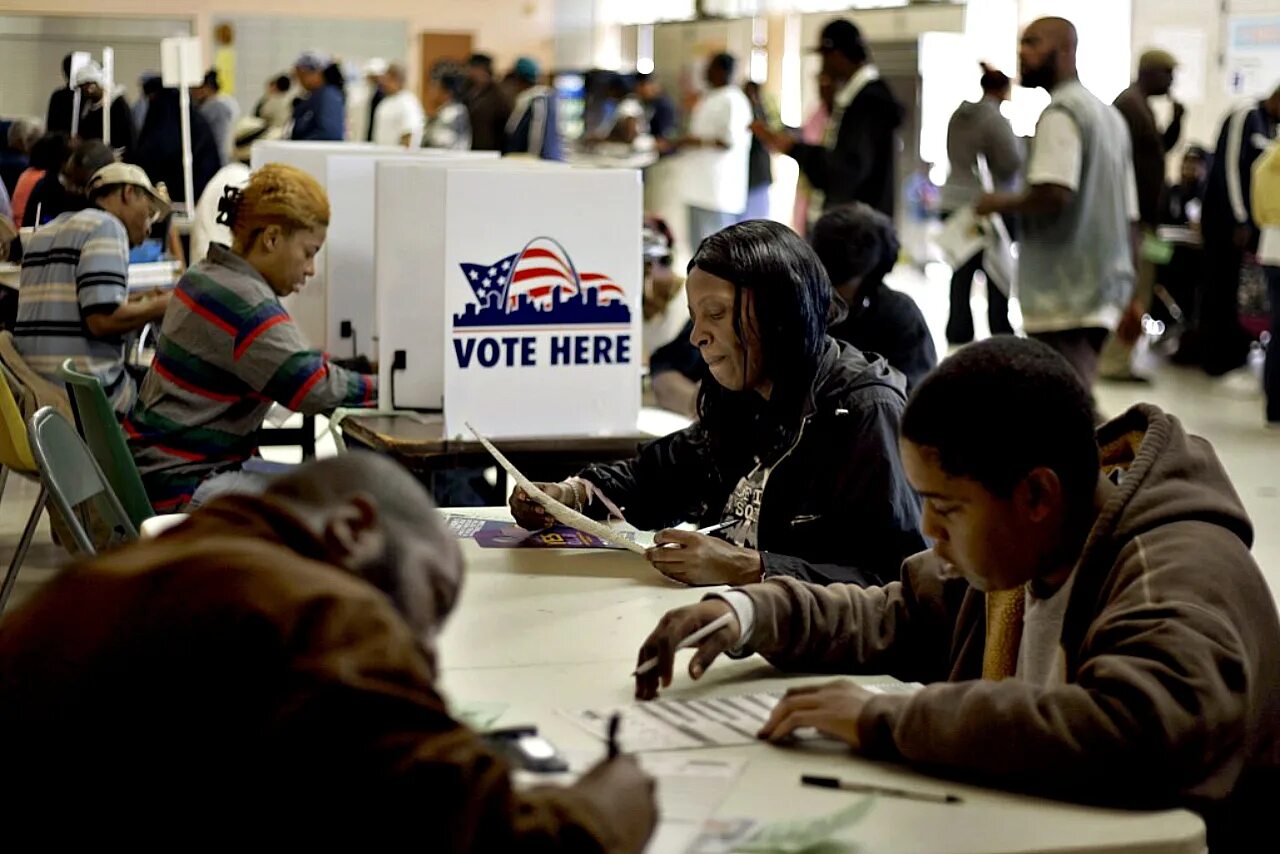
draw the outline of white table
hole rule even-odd
[[[603,750],[597,741],[555,713],[553,709],[606,707],[630,702],[634,685],[629,676],[641,643],[667,609],[697,601],[705,591],[684,588],[667,581],[638,556],[622,552],[481,549],[472,540],[463,544],[468,571],[459,607],[442,632],[440,653],[445,694],[459,701],[509,703],[500,725],[532,723],[563,751]],[[763,744],[707,750],[707,755],[747,758],[746,770],[717,814],[722,817],[750,817],[766,821],[827,814],[848,805],[856,795],[800,786],[801,773],[812,773],[963,796],[963,805],[939,805],[881,797],[864,820],[847,831],[846,838],[868,852],[933,852],[940,853],[1109,851],[1200,854],[1205,848],[1203,822],[1189,811],[1135,812],[1100,809],[1011,794],[932,778],[898,765],[873,762],[827,746],[779,748]],[[743,662],[719,660],[698,684],[681,669],[668,697],[728,696],[824,679],[785,677],[758,657]],[[502,510],[487,510],[490,518],[502,518]],[[687,666],[687,652],[677,664]]]

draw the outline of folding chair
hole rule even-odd
[[[77,428],[135,527],[141,529],[142,523],[155,514],[136,465],[114,411],[98,379],[94,376],[77,371],[72,360],[68,360],[60,367],[59,374],[67,388]]]
[[[9,472],[13,471],[38,477],[39,471],[29,442],[28,433],[6,371],[0,369],[0,498],[2,498]],[[38,496],[24,529],[3,581],[0,585],[0,614],[3,611],[27,554],[41,515],[47,504],[47,493],[42,483]]]
[[[67,419],[51,407],[44,407],[31,418],[29,429],[30,447],[50,501],[65,521],[77,548],[82,554],[95,555],[97,549],[78,512],[92,502],[95,520],[101,520],[108,532],[107,539],[112,542],[137,540],[138,531],[88,448]]]

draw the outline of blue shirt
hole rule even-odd
[[[291,139],[296,140],[327,141],[343,141],[345,137],[345,98],[341,91],[333,86],[325,85],[297,103],[294,109],[294,124]]]

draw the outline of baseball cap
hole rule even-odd
[[[78,87],[91,83],[101,86],[105,80],[105,76],[101,67],[96,62],[90,61],[81,66],[76,72],[71,85]]]
[[[838,52],[852,60],[863,60],[867,58],[867,49],[859,28],[849,19],[836,19],[827,24],[821,32],[819,43],[813,50],[819,53]]]
[[[1141,55],[1138,66],[1140,71],[1149,70],[1172,70],[1178,67],[1178,60],[1169,52],[1162,49],[1151,49],[1146,51]]]
[[[514,68],[514,74],[518,77],[530,83],[536,83],[539,77],[539,68],[537,64],[533,59],[526,57],[521,57],[516,62]]]
[[[363,68],[363,72],[366,77],[377,77],[386,74],[389,67],[388,62],[384,59],[380,58],[374,58],[367,61]]]
[[[149,195],[153,202],[153,207],[158,215],[163,215],[169,211],[171,203],[163,184],[158,188],[154,186],[144,170],[137,165],[117,162],[103,167],[93,174],[86,187],[86,193],[91,196],[100,188],[118,185],[129,185],[139,187]]]
[[[294,63],[294,67],[300,69],[310,71],[323,71],[331,64],[331,59],[325,54],[319,51],[311,50],[303,52]]]

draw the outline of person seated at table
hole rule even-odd
[[[86,823],[96,833],[171,844],[174,825],[222,835],[269,828],[307,835],[359,829],[389,839],[411,838],[433,851],[640,852],[655,824],[654,785],[630,756],[602,762],[572,787],[515,791],[507,764],[452,715],[440,690],[436,640],[457,601],[464,568],[455,538],[416,479],[386,457],[355,452],[300,467],[258,497],[225,498],[199,510],[175,529],[72,566],[6,617],[0,633],[0,727],[16,736],[5,747],[5,769],[23,782],[9,792],[9,806],[47,808],[50,792],[77,815],[108,815],[108,824]],[[142,804],[149,814],[146,821],[122,821]],[[298,811],[324,820],[306,826]]]
[[[24,207],[22,227],[37,227],[50,223],[63,213],[80,211],[90,207],[86,192],[88,181],[98,170],[117,161],[112,149],[99,140],[82,140],[74,145],[64,162],[56,169],[50,169],[34,185]]]
[[[597,517],[619,506],[639,528],[662,528],[682,522],[730,525],[715,536],[680,530],[661,530],[647,558],[665,575],[689,585],[742,584],[781,574],[824,583],[835,581],[875,584],[888,580],[906,556],[924,547],[919,531],[919,501],[906,481],[896,447],[897,425],[905,404],[903,377],[880,357],[868,356],[824,333],[832,294],[828,278],[812,248],[782,224],[756,220],[731,226],[705,240],[690,263],[686,291],[694,326],[690,337],[708,366],[708,378],[700,385],[697,424],[645,445],[634,460],[591,466],[569,481],[544,487],[552,496]],[[548,525],[546,513],[520,489],[511,496],[512,515],[526,528]]]
[[[234,246],[212,245],[205,260],[189,269],[180,279],[157,340],[156,355],[125,426],[133,453],[155,510],[169,513],[227,492],[260,492],[273,474],[247,465],[256,450],[255,436],[274,402],[305,415],[327,412],[337,407],[369,405],[376,399],[376,377],[348,371],[331,363],[322,352],[309,346],[279,299],[300,289],[315,270],[314,258],[325,242],[330,213],[327,195],[315,179],[295,167],[269,163],[254,173],[243,190],[230,189],[223,208]]]
[[[891,219],[870,206],[859,202],[829,210],[815,223],[811,242],[835,289],[838,300],[833,300],[834,318],[828,333],[838,340],[846,341],[865,353],[880,354],[906,377],[908,394],[936,364],[937,358],[933,337],[919,308],[910,296],[887,287],[884,280],[898,262],[900,244]]]
[[[645,643],[639,658],[659,657],[659,667],[637,680],[637,697],[651,698],[672,680],[673,649],[680,638],[727,613],[737,619],[702,643],[688,669],[696,680],[721,652],[759,653],[780,668],[801,672],[885,673],[927,685],[917,693],[875,696],[847,681],[788,693],[759,735],[779,742],[801,727],[814,727],[872,757],[901,760],[1000,787],[1116,805],[1194,808],[1208,819],[1211,851],[1233,850],[1268,820],[1280,791],[1280,627],[1272,592],[1250,554],[1252,526],[1214,449],[1155,406],[1140,404],[1094,433],[1091,395],[1065,360],[1040,342],[1001,336],[964,348],[941,364],[916,390],[903,417],[901,447],[908,477],[925,500],[924,529],[934,548],[905,561],[900,580],[873,589],[775,579],[668,613]]]
[[[142,244],[153,222],[168,212],[168,197],[136,166],[110,162],[85,179],[87,208],[64,213],[29,236],[24,243],[13,344],[28,366],[46,380],[61,387],[60,367],[70,359],[79,370],[96,375],[118,416],[127,413],[136,396],[136,385],[126,363],[126,336],[163,316],[170,296],[164,292],[129,293],[128,258],[130,248]]]

